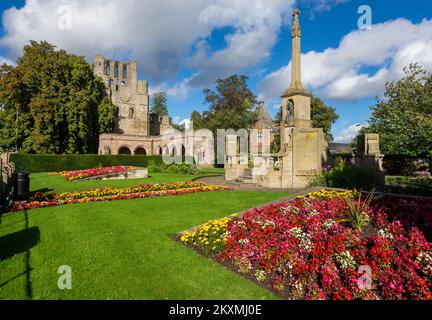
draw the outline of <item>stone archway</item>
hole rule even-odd
[[[118,152],[119,155],[132,155],[131,149],[128,147],[123,146],[123,147],[120,148]]]
[[[168,146],[165,146],[163,149],[163,155],[169,155],[170,153]]]
[[[137,147],[135,150],[134,154],[137,155],[141,155],[146,156],[147,154],[147,152],[145,148],[141,147]]]

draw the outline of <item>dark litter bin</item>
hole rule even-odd
[[[25,172],[17,172],[15,177],[14,194],[16,200],[21,201],[26,200],[29,198],[30,192],[30,182],[29,173]]]

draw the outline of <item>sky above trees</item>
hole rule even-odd
[[[2,25],[0,32],[0,62],[13,63],[28,40],[46,40],[74,54],[84,55],[90,63],[95,54],[102,54],[110,58],[121,60],[138,60],[140,69],[140,78],[149,80],[152,92],[166,91],[170,114],[178,122],[190,116],[193,110],[205,111],[203,88],[211,87],[216,79],[238,73],[249,76],[249,85],[255,94],[266,102],[270,112],[275,115],[280,104],[280,95],[290,82],[291,39],[290,34],[291,15],[296,1],[292,0],[157,0],[92,0],[45,0],[11,1],[1,1]],[[419,62],[428,70],[432,70],[432,2],[427,0],[400,1],[316,0],[299,0],[298,5],[302,12],[301,18],[303,42],[303,81],[311,92],[336,109],[340,118],[334,127],[333,134],[338,142],[349,141],[370,114],[370,106],[374,104],[374,97],[382,95],[386,81],[399,79],[403,74],[403,67],[412,62]],[[358,24],[360,16],[357,9],[365,3],[372,8],[372,28],[360,31]],[[64,18],[70,12],[70,19]]]

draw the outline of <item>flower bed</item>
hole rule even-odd
[[[199,188],[205,186],[203,183],[193,182],[186,182],[182,183],[158,184],[143,184],[136,186],[125,188],[101,188],[90,190],[78,192],[67,192],[55,195],[55,199],[60,200],[67,200],[88,198],[97,197],[115,196],[131,194],[147,192],[156,191],[164,191],[181,189],[190,188]]]
[[[324,191],[310,196],[249,211],[241,218],[228,218],[210,223],[199,229],[183,234],[181,242],[205,253],[209,253],[224,263],[229,263],[232,267],[266,287],[270,288],[283,297],[291,299],[408,299],[418,300],[432,299],[432,258],[431,247],[420,230],[415,227],[416,223],[404,224],[397,219],[397,214],[390,218],[385,211],[388,202],[380,198],[374,199],[370,207],[366,211],[368,225],[362,229],[356,229],[348,217],[350,198],[355,197],[355,193],[329,193]],[[392,206],[388,211],[407,210],[410,207]],[[400,212],[401,216],[410,212]]]
[[[129,171],[133,168],[132,167],[126,166],[114,166],[112,167],[96,168],[81,170],[74,171],[54,172],[49,174],[56,175],[62,175],[65,179],[69,181],[73,181],[88,178],[101,176],[111,174],[121,173]]]
[[[14,203],[12,207],[12,212],[63,205],[81,203],[111,201],[142,198],[189,194],[203,192],[231,190],[231,187],[221,186],[204,185],[203,183],[187,182],[183,183],[162,184],[158,185],[153,184],[143,185],[127,188],[109,188],[97,189],[80,192],[69,192],[60,194],[50,193],[37,193],[28,201]]]

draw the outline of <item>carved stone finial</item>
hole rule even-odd
[[[293,13],[294,19],[292,30],[292,37],[301,37],[301,31],[299,18],[300,12],[301,11],[297,8],[296,8]]]

